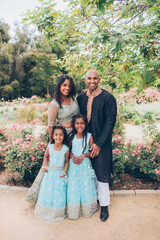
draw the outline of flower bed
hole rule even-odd
[[[117,181],[124,173],[128,173],[132,175],[137,178],[141,178],[150,180],[151,181],[160,181],[160,152],[157,151],[157,145],[147,146],[141,144],[137,145],[131,145],[131,141],[129,142],[125,145],[124,142],[124,138],[123,138],[119,135],[115,134],[113,141],[113,181]]]
[[[34,126],[35,122],[32,122],[28,125],[24,125],[21,121],[19,124],[15,124],[10,128],[5,127],[0,128],[0,141],[1,139],[0,155],[3,160],[4,158],[5,166],[9,171],[12,177],[17,177],[22,178],[26,181],[32,182],[37,174],[42,164],[45,150],[47,145],[48,133],[44,132],[37,137],[33,135]]]

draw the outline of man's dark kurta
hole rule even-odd
[[[94,143],[100,147],[101,149],[99,155],[92,160],[93,167],[96,173],[97,178],[99,182],[104,182],[109,183],[111,178],[112,168],[112,134],[116,119],[117,110],[116,101],[112,94],[111,94],[105,90],[102,90],[102,91],[98,96],[94,97],[92,104],[91,118],[89,124],[89,132],[93,134]],[[87,116],[87,107],[88,97],[85,92],[76,97],[80,108],[80,113],[86,116]]]

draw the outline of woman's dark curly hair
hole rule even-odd
[[[54,93],[54,97],[56,101],[57,101],[60,106],[60,108],[62,108],[62,104],[60,104],[64,101],[63,100],[61,97],[60,87],[62,83],[63,85],[64,81],[68,79],[70,82],[71,86],[71,90],[68,96],[68,97],[72,97],[72,100],[76,93],[75,83],[74,85],[73,79],[69,76],[70,75],[64,74],[60,76],[57,82]]]
[[[82,154],[83,154],[86,148],[87,144],[87,137],[88,127],[88,123],[87,119],[84,115],[80,114],[76,114],[76,115],[72,117],[72,127],[73,129],[71,133],[69,134],[68,139],[68,146],[71,152],[72,148],[72,141],[74,137],[77,132],[76,128],[75,127],[75,123],[76,119],[78,119],[82,118],[85,124],[85,128],[83,132],[83,143],[82,141],[83,150]]]
[[[52,131],[52,135],[53,137],[54,132],[56,129],[60,129],[63,130],[64,137],[63,142],[63,144],[66,144],[67,142],[67,134],[65,128],[59,125],[55,126],[54,126]],[[54,139],[52,138],[52,143],[54,143]]]

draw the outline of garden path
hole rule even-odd
[[[132,140],[132,143],[144,144],[143,129],[141,125],[135,126],[137,125],[129,124],[124,124],[125,128],[125,143],[129,142],[129,140]],[[155,124],[159,132],[160,132],[160,123],[156,122],[158,123]]]
[[[45,223],[41,221],[34,216],[34,206],[24,200],[26,194],[26,190],[20,191],[0,189],[0,200],[1,198],[0,209],[1,214],[0,221],[0,237],[4,240],[14,240],[12,239],[21,240],[63,240],[61,239],[68,240],[100,240],[104,239],[119,240],[127,240],[125,239],[134,240],[159,240],[160,232],[160,223],[159,219],[160,213],[160,197],[155,195],[119,196],[111,196],[111,204],[109,208],[110,218],[105,222],[101,222],[99,218],[100,210],[93,215],[92,217],[87,219],[82,217],[78,220],[70,220],[66,219],[61,222]]]

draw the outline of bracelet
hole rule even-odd
[[[48,170],[48,166],[43,166],[42,170],[43,169]]]
[[[72,153],[71,158],[73,161],[75,156],[73,154]]]
[[[81,158],[82,162],[83,161],[85,157],[83,153],[80,158]]]

